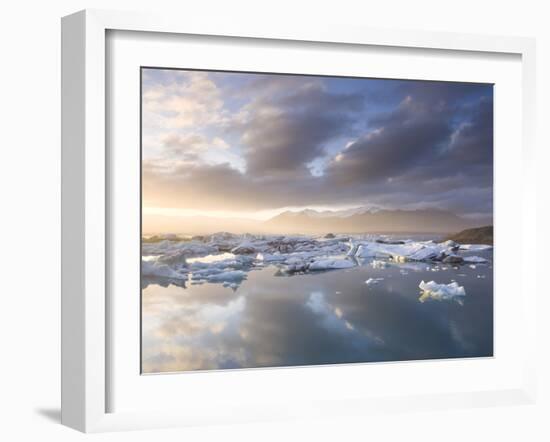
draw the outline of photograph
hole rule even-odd
[[[494,348],[493,221],[493,84],[409,79],[353,77],[291,73],[243,72],[145,66],[140,68],[141,217],[140,256],[141,298],[141,374],[152,374],[196,371],[311,366],[492,357]]]

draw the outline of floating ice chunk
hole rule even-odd
[[[471,265],[470,263],[469,268],[474,269],[476,269],[476,265],[472,264]]]
[[[454,250],[459,250],[457,249],[461,246],[459,244],[452,240],[449,240],[442,242],[441,245],[449,249]]]
[[[142,261],[141,270],[141,274],[144,276],[150,276],[166,278],[175,279],[187,279],[187,272],[181,271],[177,271],[165,264],[160,263],[155,261]]]
[[[446,256],[442,261],[443,263],[450,264],[460,264],[464,262],[464,258],[455,254],[453,254]]]
[[[358,258],[367,258],[380,256],[380,252],[379,254],[376,249],[370,247],[366,244],[360,244],[356,249],[355,255],[354,256]]]
[[[279,254],[259,253],[258,253],[256,257],[257,260],[267,262],[279,262],[284,261],[287,259],[287,255]]]
[[[419,286],[423,293],[419,300],[422,302],[430,298],[441,300],[447,300],[454,299],[460,301],[466,294],[464,287],[459,285],[456,281],[449,284],[439,284],[434,281],[425,282],[422,280]]]
[[[421,249],[416,251],[410,255],[404,257],[413,261],[422,261],[432,259],[438,256],[441,251],[439,247],[435,246],[433,247],[425,247]]]
[[[488,260],[484,258],[479,256],[466,256],[463,258],[465,263],[486,263],[487,261]]]
[[[444,245],[438,244],[431,242],[422,242],[409,241],[396,243],[364,242],[358,248],[355,256],[360,257],[387,257],[396,262],[415,261],[422,261],[434,259],[444,251],[449,248]]]
[[[157,243],[142,243],[142,255],[161,255],[176,254],[180,257],[191,257],[202,256],[217,253],[218,249],[212,245],[208,245],[198,241],[191,241],[177,242],[168,240],[164,240]]]
[[[376,284],[384,279],[385,278],[370,278],[368,279],[364,282],[368,285]]]
[[[177,265],[186,266],[186,255],[185,250],[177,250],[159,256],[157,259],[158,263],[165,264],[171,266]]]
[[[252,242],[248,241],[244,241],[241,243],[232,249],[231,248],[231,253],[236,254],[234,255],[251,254],[255,253],[258,251],[256,247]]]
[[[403,259],[420,260],[429,259],[425,257],[434,253],[434,252],[431,248],[427,248],[421,243],[412,242],[401,245],[382,244],[378,244],[377,251],[384,254],[388,255],[396,260]]]
[[[286,266],[283,268],[284,272],[289,274],[298,272],[302,272],[306,271],[308,267],[305,261],[302,259],[298,257],[289,257],[285,262]]]
[[[196,273],[201,272],[216,272],[218,273],[225,269],[239,270],[244,269],[249,269],[253,265],[254,261],[254,257],[240,255],[233,258],[207,262],[201,261],[194,261],[189,264],[190,269]]]
[[[354,241],[350,240],[349,245],[349,251],[347,252],[347,256],[355,256],[359,257],[360,256],[358,253],[359,248],[362,247],[361,244],[355,243]]]
[[[474,251],[478,251],[489,250],[493,249],[493,246],[489,245],[481,244],[461,244],[459,248],[463,250]]]
[[[335,258],[337,259],[331,258],[327,258],[325,259],[320,259],[310,263],[308,269],[312,271],[321,270],[338,269],[342,269],[354,267],[356,264],[352,261],[347,259]]]
[[[188,263],[197,263],[195,262],[204,263],[214,263],[238,258],[236,256],[230,253],[225,252],[223,253],[219,253],[198,257],[193,258],[189,258],[185,261]]]

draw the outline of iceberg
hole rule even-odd
[[[462,245],[453,241],[439,243],[432,241],[420,241],[409,239],[395,240],[377,235],[336,235],[332,236],[284,235],[240,235],[221,232],[211,235],[201,235],[186,239],[167,235],[156,241],[142,242],[142,260],[149,264],[143,264],[142,275],[205,282],[223,282],[234,283],[233,278],[244,279],[249,271],[272,265],[277,266],[279,275],[289,275],[326,270],[348,269],[360,265],[370,265],[377,269],[393,266],[403,269],[410,269],[436,271],[440,270],[436,264],[446,264],[440,269],[445,270],[451,266],[456,270],[463,265],[475,266],[484,263],[489,263],[490,259],[475,255],[474,251],[491,250],[492,246],[473,244]]]
[[[169,240],[165,240],[155,243],[142,243],[142,255],[161,255],[176,254],[181,257],[194,257],[218,253],[218,248],[208,244],[203,243],[199,241],[193,241],[177,242]]]
[[[163,264],[156,261],[146,261],[142,260],[141,268],[141,272],[142,276],[148,276],[165,278],[174,279],[187,279],[188,277],[187,272],[174,270],[173,268],[166,264]]]
[[[231,248],[231,253],[232,253],[236,255],[251,254],[256,253],[258,251],[256,247],[252,242],[248,241],[244,241],[232,249]]]
[[[256,257],[256,260],[266,262],[281,262],[286,260],[287,256],[283,254],[280,254],[258,253]]]
[[[485,263],[488,261],[485,258],[477,256],[464,256],[463,258],[465,263]]]
[[[441,300],[449,300],[454,299],[460,302],[466,294],[464,287],[459,285],[456,281],[449,284],[439,284],[434,281],[425,282],[422,280],[419,285],[419,287],[423,292],[421,297],[419,299],[421,303],[430,298]]]
[[[391,243],[386,242],[368,241],[358,244],[354,244],[354,247],[347,253],[358,258],[389,258],[395,262],[418,261],[423,261],[436,259],[444,253],[451,254],[452,250],[445,244],[438,244],[431,242],[416,242],[412,241],[404,242],[403,241]]]
[[[312,271],[324,270],[337,269],[344,269],[354,267],[357,265],[353,261],[346,259],[333,259],[329,258],[327,259],[321,259],[314,261],[308,265],[308,269]]]
[[[357,258],[374,258],[378,256],[383,256],[383,254],[379,254],[375,249],[371,248],[367,245],[366,244],[362,244],[357,246],[354,255],[350,255],[350,256],[354,256]]]
[[[461,250],[476,251],[492,250],[494,246],[482,244],[461,244],[460,247]]]
[[[464,262],[464,258],[461,256],[454,254],[453,254],[446,256],[442,261],[443,263],[448,264],[460,264]]]
[[[307,263],[303,260],[297,257],[294,257],[289,259],[285,262],[286,264],[286,271],[290,273],[301,272],[306,271],[308,267]]]
[[[355,243],[352,241],[350,241],[349,246],[350,247],[348,253],[347,251],[347,256],[358,256],[358,250],[360,246],[361,248],[360,244]]]
[[[415,261],[422,261],[434,259],[440,255],[442,251],[440,247],[434,246],[436,247],[425,247],[418,250],[406,257],[408,260]]]

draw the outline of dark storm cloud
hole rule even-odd
[[[295,172],[307,173],[306,165],[314,159],[324,155],[325,144],[332,139],[346,133],[354,121],[353,115],[363,108],[364,98],[358,94],[337,94],[328,92],[321,83],[299,78],[293,80],[294,88],[284,89],[288,82],[283,78],[262,82],[268,91],[281,90],[268,97],[264,96],[250,103],[246,108],[248,119],[237,127],[242,133],[241,140],[244,146],[244,152],[247,165],[247,172],[254,176],[269,174],[295,175]]]
[[[352,188],[361,188],[375,199],[402,205],[419,201],[462,211],[490,212],[492,208],[493,114],[493,104],[491,99],[484,96],[466,104],[459,104],[455,101],[445,102],[433,99],[438,95],[424,85],[422,89],[414,87],[398,107],[391,111],[371,118],[371,125],[376,128],[356,141],[332,160],[326,171],[327,177],[337,185]],[[464,100],[464,95],[453,93],[442,94],[447,99],[455,95]],[[429,90],[428,98],[418,92],[423,90]],[[469,194],[468,204],[464,204],[464,194]],[[468,189],[479,190],[478,196]]]
[[[408,95],[416,97],[420,99],[425,103],[442,103],[448,106],[456,109],[460,105],[469,100],[488,95],[492,95],[491,86],[486,84],[470,83],[444,82],[432,81],[400,81],[397,91],[403,95]]]
[[[476,106],[468,106],[472,115],[458,129],[450,144],[450,160],[465,166],[488,165],[492,165],[493,157],[493,103],[492,99],[482,98]]]
[[[447,120],[443,117],[434,116],[435,110],[427,107],[425,103],[417,102],[410,98],[406,98],[394,112],[370,120],[377,128],[360,138],[352,144],[332,161],[327,171],[328,175],[337,182],[348,184],[370,182],[383,178],[390,178],[422,163],[428,157],[434,157],[438,155],[438,150],[451,134],[451,129]]]
[[[493,105],[491,85],[439,82],[333,79],[265,75],[249,78],[243,73],[232,89],[233,115],[223,130],[239,142],[245,168],[237,171],[232,164],[180,163],[163,169],[144,162],[144,200],[155,201],[160,206],[220,210],[256,210],[292,206],[368,204],[400,208],[431,206],[449,209],[462,214],[492,213]],[[173,136],[163,139],[167,148],[188,153],[199,151],[204,142],[200,137]],[[313,160],[322,164],[321,173],[313,175],[308,167]]]

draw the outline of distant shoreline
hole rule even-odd
[[[461,243],[473,243],[480,244],[493,245],[493,225],[476,228],[466,229],[457,233],[445,237],[445,240],[452,240]]]

